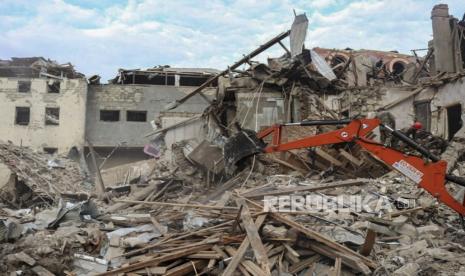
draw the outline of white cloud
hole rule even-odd
[[[425,48],[431,33],[430,12],[435,0],[385,0],[381,1],[363,0],[354,1],[342,0],[279,0],[200,1],[181,0],[177,1],[130,0],[126,3],[114,3],[110,1],[107,7],[101,5],[97,8],[89,5],[92,1],[87,1],[84,7],[61,0],[54,0],[35,6],[24,0],[1,0],[0,5],[0,51],[2,59],[12,56],[44,56],[63,62],[71,61],[81,71],[87,74],[101,74],[105,80],[115,75],[118,68],[144,68],[164,64],[187,67],[213,67],[222,69],[269,39],[290,27],[293,17],[293,9],[299,12],[306,12],[310,20],[307,46],[319,46],[335,48],[369,48],[389,50],[397,49],[407,53],[410,48]],[[465,11],[464,0],[450,0],[451,12],[461,17],[459,13]],[[261,55],[261,59],[282,53],[282,49],[276,47]]]
[[[335,5],[336,3],[336,1],[334,0],[309,0],[311,7],[318,8],[324,8]]]

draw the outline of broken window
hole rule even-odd
[[[398,61],[399,62],[395,62],[392,67],[392,72],[394,75],[399,76],[404,73],[404,72],[406,68],[406,64],[404,62]]]
[[[20,125],[28,125],[30,121],[30,108],[28,107],[16,107],[16,113],[15,120],[15,124]]]
[[[126,117],[127,121],[142,122],[146,122],[147,120],[147,111],[127,111]]]
[[[48,147],[44,147],[43,150],[45,153],[50,154],[54,154],[56,153],[58,149],[56,148]]]
[[[29,93],[31,90],[31,81],[18,81],[18,92],[21,93]]]
[[[131,72],[124,74],[124,75],[123,81],[122,79],[122,84],[139,84],[162,85],[168,85],[172,86],[175,84],[174,75],[170,75],[165,73],[143,73]]]
[[[428,100],[424,101],[419,101],[414,103],[414,106],[415,120],[419,122],[423,125],[424,129],[425,130],[430,131],[431,119],[431,113],[430,102],[431,101]]]
[[[47,82],[47,93],[58,93],[60,92],[60,88],[61,82],[59,81],[55,81],[51,80]]]
[[[108,121],[110,122],[119,121],[120,117],[120,111],[118,110],[100,110],[100,121]]]
[[[59,108],[55,108],[47,107],[45,110],[45,125],[59,125]]]
[[[451,140],[454,136],[461,128],[463,123],[461,118],[462,110],[461,104],[455,104],[450,106],[446,107],[447,111],[447,119],[448,135],[448,139]]]
[[[181,75],[180,80],[180,86],[200,86],[208,80],[210,78],[207,76],[189,76]],[[216,81],[211,85],[213,86],[217,86],[217,82]]]

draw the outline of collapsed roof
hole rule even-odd
[[[174,68],[164,65],[144,70],[140,69],[119,69],[118,74],[114,79],[109,80],[109,83],[116,84],[141,84],[164,85],[175,85],[176,81],[180,86],[201,86],[209,77],[216,75],[220,71],[210,68]],[[180,80],[176,80],[176,75],[180,76]]]
[[[44,76],[49,77],[64,77],[73,79],[74,78],[85,78],[84,74],[77,72],[74,67],[71,63],[60,64],[55,61],[41,57],[26,57],[24,58],[12,57],[11,60],[0,60],[0,77],[13,77],[36,78]]]

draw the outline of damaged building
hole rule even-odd
[[[217,72],[213,69],[193,68],[172,68],[164,66],[146,70],[120,70],[117,76],[107,84],[90,83],[88,87],[86,122],[86,135],[98,154],[104,158],[112,154],[106,166],[111,166],[149,158],[143,150],[148,141],[145,135],[149,133],[152,129],[160,126],[165,114],[165,106],[176,99],[180,98],[200,85]],[[170,123],[203,113],[209,102],[197,95],[178,108],[170,111]],[[217,83],[213,83],[205,92],[212,98],[216,90]],[[150,154],[150,148],[145,151]]]
[[[84,75],[76,72],[71,64],[61,64],[39,57],[32,58],[13,58],[9,60],[0,60],[0,108],[3,112],[0,133],[3,141],[10,141],[16,144],[52,153],[57,152],[67,154],[72,148],[79,149],[83,147],[85,134],[85,121],[87,88],[87,81]]]
[[[0,274],[25,275],[312,275],[459,275],[465,274],[464,229],[465,145],[462,110],[465,103],[463,34],[465,23],[448,14],[447,4],[432,9],[433,40],[410,55],[389,51],[315,48],[309,50],[303,46],[309,24],[305,14],[297,15],[290,29],[273,37],[223,70],[159,67],[143,70],[122,70],[107,84],[100,84],[98,75],[90,77],[86,89],[82,141],[87,143],[86,154],[93,169],[93,177],[88,177],[77,163],[57,154],[54,158],[39,152],[43,146],[22,146],[20,142],[0,144]],[[10,110],[15,106],[14,95],[23,93],[22,79],[15,75],[6,84],[17,88],[1,88]],[[74,80],[67,70],[55,71],[48,64],[39,79],[43,85],[57,78]],[[282,55],[259,62],[253,59],[276,44],[282,46]],[[30,103],[41,106],[50,99],[46,95]],[[43,120],[62,120],[50,113]]]

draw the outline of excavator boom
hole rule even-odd
[[[393,130],[388,127],[383,125],[392,135],[401,140],[419,152],[424,158],[407,154],[367,138],[366,136],[373,130],[382,125],[379,119],[355,119],[353,120],[331,120],[305,121],[298,123],[275,125],[262,131],[257,134],[257,138],[262,141],[265,138],[271,136],[271,142],[263,148],[263,152],[267,153],[278,152],[341,143],[353,142],[358,144],[368,152],[405,176],[427,191],[441,202],[457,212],[462,216],[465,215],[465,202],[460,202],[450,195],[445,186],[447,180],[465,187],[465,179],[451,175],[446,175],[447,165],[446,161],[442,160],[414,141],[397,130]],[[294,126],[314,126],[317,125],[346,125],[345,127],[329,132],[292,141],[282,142],[281,137],[283,126],[291,127]]]

